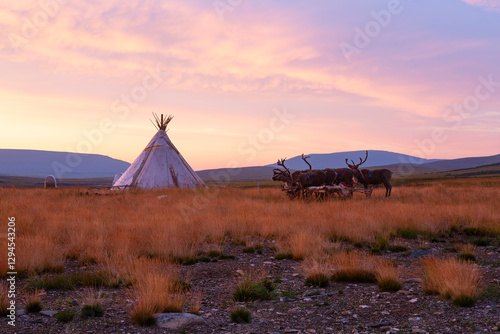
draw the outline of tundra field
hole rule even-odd
[[[2,333],[358,333],[402,332],[457,333],[495,332],[500,324],[500,177],[412,182],[394,187],[390,198],[384,198],[385,189],[375,189],[370,199],[356,193],[353,199],[318,201],[289,200],[279,188],[231,188],[216,187],[200,190],[169,189],[150,191],[113,191],[82,188],[52,189],[0,188],[0,201],[4,255],[0,256],[0,313],[4,318],[0,329]],[[16,299],[16,328],[8,325],[7,246],[8,217],[15,217]],[[154,314],[180,312],[197,314],[196,323],[185,328],[165,329],[159,326],[174,326]],[[41,308],[58,312],[50,317],[36,311]]]

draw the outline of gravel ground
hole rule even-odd
[[[380,292],[375,284],[331,283],[326,289],[316,289],[305,286],[300,262],[275,259],[271,241],[265,241],[262,254],[242,253],[242,245],[228,245],[224,252],[237,258],[206,263],[202,262],[183,267],[183,273],[188,276],[194,289],[206,289],[204,301],[200,309],[200,315],[206,323],[181,330],[168,330],[157,327],[141,327],[133,324],[128,314],[130,303],[125,286],[117,289],[103,289],[105,315],[100,318],[84,319],[77,315],[72,321],[66,324],[57,321],[55,317],[42,315],[38,313],[18,314],[15,328],[7,325],[7,319],[2,320],[0,333],[248,333],[428,333],[496,333],[500,324],[500,248],[496,246],[478,247],[476,251],[477,262],[481,269],[485,291],[474,307],[464,308],[455,306],[449,301],[434,295],[427,295],[423,293],[418,272],[418,258],[409,256],[409,251],[401,253],[383,252],[381,256],[394,260],[398,266],[403,289],[394,293]],[[241,271],[265,269],[276,286],[276,296],[273,300],[244,303],[234,303],[231,298],[236,285],[241,278]],[[67,291],[47,291],[43,298],[44,309],[58,311],[69,308],[78,309],[79,290]],[[230,313],[236,306],[244,306],[252,312],[253,318],[251,324],[235,324],[230,322]],[[425,245],[429,253],[440,256],[457,256],[446,250],[450,243],[429,243]],[[397,243],[406,245],[411,251],[422,246],[422,242],[400,239]],[[22,279],[17,285],[21,287],[27,279]],[[343,247],[353,247],[346,243]]]

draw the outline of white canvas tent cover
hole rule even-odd
[[[113,183],[112,189],[139,188],[146,189],[176,187],[183,188],[189,188],[204,187],[205,185],[201,178],[196,174],[170,140],[165,130],[173,116],[168,116],[165,120],[162,114],[160,118],[154,114],[156,122],[157,132],[146,147],[136,159],[116,182]]]

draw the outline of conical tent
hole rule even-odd
[[[189,165],[170,140],[165,130],[173,116],[169,116],[164,118],[162,114],[160,118],[153,114],[155,118],[158,131],[154,136],[146,147],[142,152],[123,174],[120,178],[113,183],[113,189],[138,188],[146,189],[176,187],[185,188],[193,188],[206,186],[200,178]]]

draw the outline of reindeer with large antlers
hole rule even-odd
[[[359,170],[359,166],[366,162],[368,155],[368,151],[366,151],[366,155],[364,160],[360,159],[360,163],[356,164],[353,160],[351,160],[352,164],[348,164],[348,160],[346,157],[346,163],[353,173],[358,182],[362,183],[364,186],[364,188],[368,188],[368,185],[374,185],[383,184],[386,189],[386,197],[390,197],[392,188],[390,182],[393,173],[387,169],[381,169],[371,170],[365,169]]]
[[[327,168],[322,170],[326,173],[325,185],[331,185],[344,184],[344,186],[349,187],[353,185],[353,172],[348,168],[339,168],[337,169]],[[311,157],[302,155],[302,159],[308,164],[310,170],[312,170],[312,165],[306,160]]]
[[[303,193],[304,189],[311,186],[321,186],[325,184],[326,177],[326,173],[321,170],[312,170],[296,171],[290,174],[290,171],[285,165],[286,158],[278,160],[277,164],[285,169],[284,170],[274,169],[273,181],[280,181],[285,182],[284,189],[289,191],[289,193]],[[304,159],[306,162],[308,161]]]
[[[325,180],[324,185],[333,185],[337,179],[337,173],[335,169],[334,169],[326,168],[328,169],[323,169],[323,172],[325,172],[326,176]],[[304,156],[304,154],[302,154],[302,158],[306,163],[309,167],[309,170],[313,170],[311,164],[306,160],[311,157],[309,156]]]

